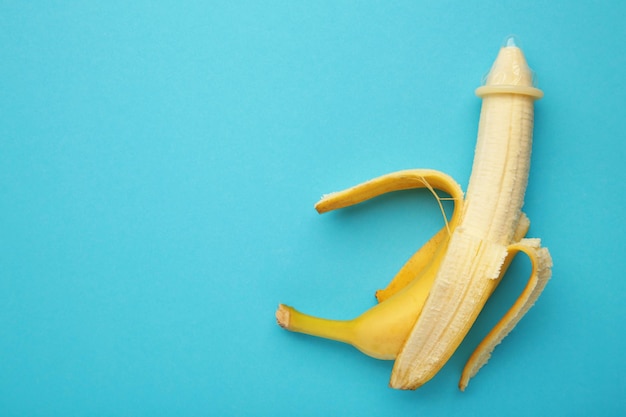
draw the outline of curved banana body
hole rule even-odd
[[[529,172],[533,124],[533,102],[542,96],[542,92],[533,87],[532,74],[520,49],[510,40],[501,50],[483,86],[476,91],[483,99],[474,162],[466,198],[456,183],[445,174],[429,170],[404,171],[378,178],[347,190],[324,197],[315,207],[322,212],[355,204],[383,193],[402,189],[426,187],[436,194],[435,189],[444,190],[455,202],[453,218],[405,264],[386,289],[376,292],[380,303],[352,321],[337,321],[315,318],[281,305],[277,313],[278,324],[287,329],[350,343],[368,355],[383,359],[395,359],[389,386],[400,389],[415,389],[430,380],[450,358],[465,337],[486,302],[498,284],[516,253],[523,252],[532,260],[533,268],[528,285],[516,303],[479,346],[466,365],[459,386],[463,391],[469,380],[488,359],[492,350],[533,304],[551,275],[551,259],[547,249],[540,247],[539,239],[524,239],[530,223],[521,211]]]

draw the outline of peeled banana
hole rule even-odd
[[[531,223],[521,210],[528,179],[533,129],[533,102],[544,94],[533,85],[533,74],[514,38],[509,38],[501,49],[483,85],[475,93],[483,99],[473,166],[466,197],[459,186],[451,177],[439,171],[424,169],[402,171],[382,176],[351,188],[324,196],[314,207],[321,213],[353,205],[388,192],[417,188],[428,188],[442,205],[437,189],[446,193],[455,204],[451,220],[446,219],[443,228],[409,259],[385,289],[375,292],[379,303],[355,319],[343,321],[324,319],[307,315],[281,303],[275,315],[279,325],[288,330],[348,343],[370,356],[381,359],[395,360],[389,385],[398,389],[416,389],[431,379],[445,364],[461,343],[517,253],[523,252],[530,258],[532,265],[531,278],[518,300],[480,344],[465,365],[459,384],[461,391],[466,388],[469,380],[488,360],[493,349],[511,330],[534,303],[551,276],[552,261],[548,250],[540,246],[540,240],[524,238]]]

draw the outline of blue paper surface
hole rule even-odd
[[[616,1],[350,2],[156,2],[0,2],[0,414],[4,416],[328,415],[613,416],[625,415],[624,248],[626,85],[624,81],[625,3]],[[456,387],[462,366],[475,346],[517,297],[529,272],[528,260],[518,259],[455,356],[431,382],[414,392],[394,391],[387,386],[393,362],[374,360],[345,345],[280,330],[273,314],[279,301],[323,317],[351,318],[375,304],[373,295],[443,223],[437,204],[427,191],[400,192],[321,217],[312,208],[319,197],[385,173],[408,168],[435,168],[451,174],[466,190],[473,156],[481,100],[473,94],[508,34],[516,34],[546,96],[536,104],[535,142],[525,210],[532,222],[529,237],[540,237],[554,257],[553,277],[542,296],[462,394]]]

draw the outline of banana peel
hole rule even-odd
[[[512,329],[534,303],[544,288],[551,275],[552,261],[548,250],[542,247],[539,239],[525,238],[530,222],[521,210],[528,179],[532,141],[534,102],[544,94],[533,85],[533,74],[514,38],[509,38],[501,49],[483,85],[475,93],[483,99],[473,166],[466,196],[452,177],[438,171],[427,169],[406,170],[382,176],[345,190],[324,196],[314,207],[321,213],[360,203],[385,193],[416,188],[428,188],[436,198],[444,215],[445,225],[428,242],[409,259],[385,289],[376,291],[378,304],[352,320],[332,320],[310,316],[281,303],[276,313],[278,325],[288,330],[348,343],[370,356],[381,359],[395,360],[389,385],[397,389],[416,389],[431,379],[451,357],[467,334],[485,304],[501,280],[515,255],[521,252],[529,257],[532,267],[528,284],[512,307],[477,347],[462,371],[459,388],[464,391],[469,381],[488,360],[494,348]],[[446,218],[437,189],[446,193],[454,203],[454,210],[450,220]]]

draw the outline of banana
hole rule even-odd
[[[548,250],[540,246],[540,240],[524,238],[531,223],[521,210],[528,179],[533,130],[533,102],[544,94],[533,85],[533,78],[522,51],[510,37],[498,54],[484,85],[475,91],[483,99],[473,166],[466,197],[459,186],[451,177],[438,171],[422,169],[403,171],[386,175],[337,193],[325,195],[315,208],[321,213],[355,204],[388,192],[413,188],[427,188],[435,195],[444,215],[445,226],[407,261],[388,286],[376,293],[379,303],[355,319],[340,321],[313,317],[281,304],[276,313],[278,324],[285,329],[344,342],[375,358],[395,360],[389,384],[396,389],[416,389],[431,379],[455,352],[505,273],[514,256],[521,251],[531,259],[532,271],[528,284],[510,310],[478,346],[463,370],[459,384],[460,390],[465,390],[469,381],[488,360],[493,349],[511,330],[534,303],[551,276],[552,261]],[[454,202],[454,211],[448,223],[436,190],[445,191]]]

